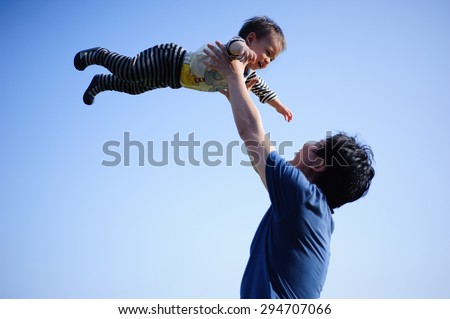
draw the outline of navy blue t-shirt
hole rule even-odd
[[[332,215],[333,211],[329,208],[325,196],[318,187],[308,181],[301,171],[293,166],[274,151],[269,154],[266,165],[266,179],[271,205],[262,220],[257,230],[251,245],[250,256],[241,284],[241,298],[263,298],[270,299],[279,298],[304,299],[319,298],[326,278],[330,255],[330,241],[334,226]]]

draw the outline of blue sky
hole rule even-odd
[[[280,24],[287,38],[288,49],[267,69],[259,73],[294,112],[294,120],[288,124],[270,106],[257,103],[272,141],[292,143],[284,152],[289,160],[305,141],[322,139],[328,130],[352,133],[371,146],[375,155],[376,176],[367,197],[336,210],[331,263],[322,298],[450,298],[450,243],[448,198],[450,171],[446,162],[450,155],[448,148],[450,108],[450,2],[437,0],[303,1],[213,2],[204,7],[182,1],[88,1],[58,2],[17,1],[0,4],[1,56],[0,131],[3,137],[0,164],[0,298],[238,298],[240,281],[248,258],[250,244],[256,228],[269,205],[268,195],[252,169],[239,163],[247,159],[237,146],[229,154],[212,158],[223,162],[213,168],[202,161],[204,145],[228,145],[239,142],[227,100],[220,94],[165,89],[134,96],[110,92],[99,95],[93,107],[84,106],[81,97],[92,76],[104,70],[94,66],[81,73],[73,68],[73,54],[82,49],[100,46],[131,56],[158,43],[175,42],[192,51],[209,41],[220,40],[224,42],[236,34],[244,20],[256,15],[268,15]],[[137,148],[131,148],[130,165],[104,166],[101,162],[113,159],[102,151],[104,143],[117,140],[123,146],[125,133],[160,158],[164,141],[170,144],[176,134],[185,141],[191,133],[200,144],[193,154],[201,165],[190,164],[186,148],[178,154],[187,161],[185,166],[177,165],[169,146],[169,164],[158,168],[147,163],[139,167]]]

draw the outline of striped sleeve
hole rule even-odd
[[[253,79],[257,79],[258,81],[252,88],[251,90],[259,99],[261,103],[266,103],[278,97],[276,92],[271,89],[270,88],[265,82],[264,80],[257,75],[255,71],[251,71],[253,72],[246,78],[246,83],[250,82]]]

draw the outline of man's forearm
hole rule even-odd
[[[243,77],[234,77],[228,79],[228,83],[229,97],[232,108],[235,123],[241,138],[245,143],[252,165],[260,177],[263,184],[267,189],[267,185],[265,175],[265,160],[267,155],[273,148],[269,140],[266,140],[265,133],[260,113],[251,99],[249,95],[249,92],[245,84]]]
[[[244,78],[238,76],[228,79],[228,87],[231,105],[235,122],[239,135],[244,142],[248,140],[263,142],[265,134],[260,114],[250,97],[247,89],[245,85]]]
[[[211,62],[205,62],[206,65],[220,72],[227,79],[228,85],[228,97],[231,104],[234,120],[240,136],[245,143],[253,166],[259,175],[266,188],[265,171],[265,160],[267,155],[273,148],[268,140],[265,140],[265,133],[259,111],[256,107],[251,99],[243,77],[244,65],[242,62],[236,60],[230,61],[228,57],[225,53],[225,48],[220,42],[216,42],[218,48],[213,45],[209,44],[205,53],[211,58]]]

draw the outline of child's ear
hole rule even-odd
[[[247,35],[246,40],[247,44],[249,44],[253,42],[255,39],[256,41],[256,36],[255,32],[251,32]]]

